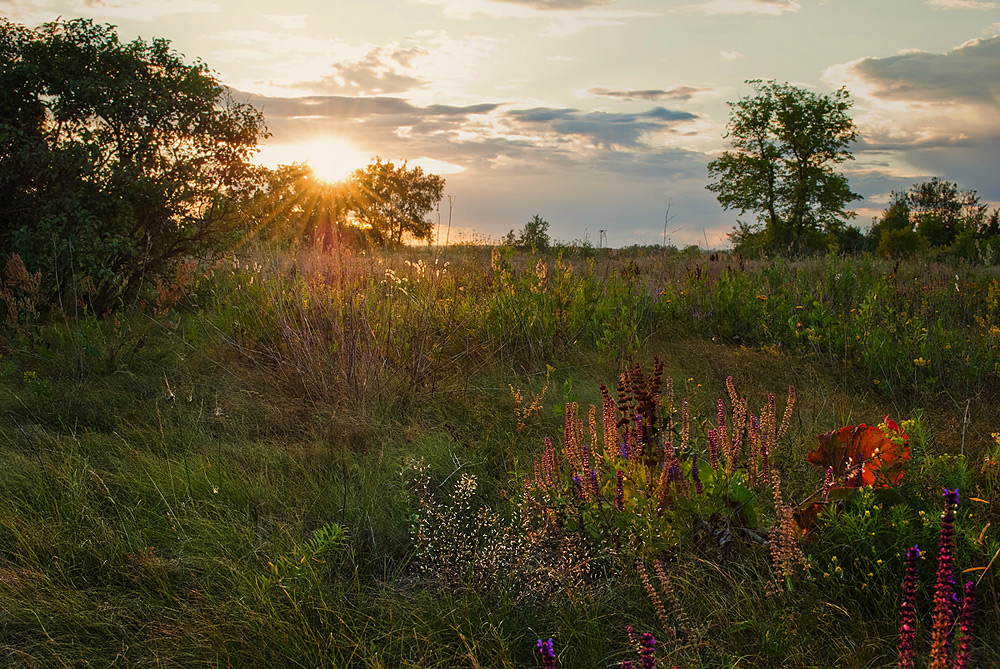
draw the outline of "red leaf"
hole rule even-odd
[[[843,487],[859,487],[875,485],[882,487],[898,483],[903,473],[902,469],[904,462],[910,459],[907,436],[890,417],[886,416],[883,426],[848,426],[818,436],[820,446],[806,456],[812,465],[833,469],[836,485]]]

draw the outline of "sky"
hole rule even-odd
[[[264,141],[257,160],[271,166],[306,160],[333,179],[377,156],[418,166],[447,179],[440,214],[442,241],[490,241],[520,228],[536,214],[548,221],[553,240],[620,246],[667,242],[679,246],[721,247],[738,219],[752,222],[755,215],[723,210],[709,190],[707,164],[729,147],[724,136],[732,102],[753,93],[750,78],[788,82],[825,95],[845,86],[852,96],[859,140],[851,146],[855,159],[840,167],[862,199],[849,204],[863,230],[885,208],[891,193],[936,176],[976,190],[985,203],[1000,206],[1000,1],[972,0],[313,0],[0,0],[0,16],[32,27],[53,19],[83,17],[117,25],[122,40],[166,38],[189,62],[201,58],[238,99],[263,110],[271,136]]]

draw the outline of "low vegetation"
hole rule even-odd
[[[959,264],[891,263],[870,258],[748,261],[736,256],[667,250],[602,251],[558,246],[545,256],[509,247],[323,253],[321,245],[294,254],[257,246],[213,265],[179,270],[180,282],[146,294],[141,305],[101,320],[84,308],[45,311],[35,290],[39,280],[12,257],[3,272],[4,348],[0,364],[0,446],[8,466],[0,485],[0,654],[12,666],[79,664],[286,666],[640,666],[928,666],[986,666],[1000,659],[996,568],[1000,445],[996,418],[999,279],[992,270]]]

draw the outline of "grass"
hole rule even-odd
[[[654,632],[662,667],[895,666],[903,553],[917,540],[927,556],[919,568],[917,649],[927,657],[941,486],[961,487],[956,565],[980,580],[974,661],[981,667],[1000,662],[996,564],[986,568],[1000,541],[996,476],[986,458],[995,452],[999,282],[992,268],[898,265],[850,257],[750,264],[721,254],[563,251],[560,257],[456,247],[335,256],[252,249],[206,273],[181,299],[105,318],[51,315],[8,331],[0,375],[0,589],[0,664],[29,667],[72,666],[520,667],[540,665],[535,640],[553,637],[560,667],[606,667],[636,656],[625,629]],[[689,398],[692,433],[680,467],[688,475],[690,451],[707,470],[706,435],[730,375],[754,414],[774,391],[780,411],[789,384],[799,397],[787,439],[772,455],[786,502],[801,502],[822,483],[822,472],[804,462],[818,434],[849,424],[918,418],[910,430],[913,458],[898,489],[854,495],[801,545],[813,566],[776,597],[765,594],[774,577],[769,549],[736,527],[725,555],[691,534],[689,511],[666,514],[681,540],[655,554],[629,549],[634,520],[618,521],[600,537],[557,525],[524,530],[523,490],[548,437],[562,445],[565,402],[601,407],[600,384],[612,389],[631,360],[649,371],[656,354],[677,398]],[[694,639],[671,638],[639,579],[635,559],[664,559],[673,595],[696,631]],[[439,527],[454,527],[456,570],[440,568],[447,535],[431,545],[413,531],[423,508],[409,465],[422,457]],[[750,498],[760,522],[753,532],[765,540],[776,515],[771,490],[763,483]],[[505,563],[499,580],[484,579],[488,546],[520,546],[522,560]],[[542,407],[519,423],[511,388]],[[583,509],[568,492],[551,512],[564,519]],[[458,499],[453,490],[466,474],[478,483],[474,493]],[[345,536],[318,541],[334,523]],[[604,499],[614,504],[614,479],[609,477]]]

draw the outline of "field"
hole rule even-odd
[[[0,326],[0,662],[2,666],[477,667],[549,667],[538,644],[551,638],[556,667],[639,666],[643,632],[656,636],[655,662],[662,667],[890,667],[900,663],[901,608],[915,611],[914,666],[998,666],[1000,657],[1000,411],[1000,275],[995,268],[849,257],[756,261],[694,250],[560,248],[540,257],[506,247],[458,246],[369,253],[249,248],[210,267],[186,266],[175,283],[101,318],[79,303],[40,316],[34,308],[30,277],[6,267],[7,322]],[[914,598],[903,595],[908,550],[919,544]],[[960,491],[957,505],[942,534],[943,489]],[[861,461],[845,459],[863,436],[880,444]]]

